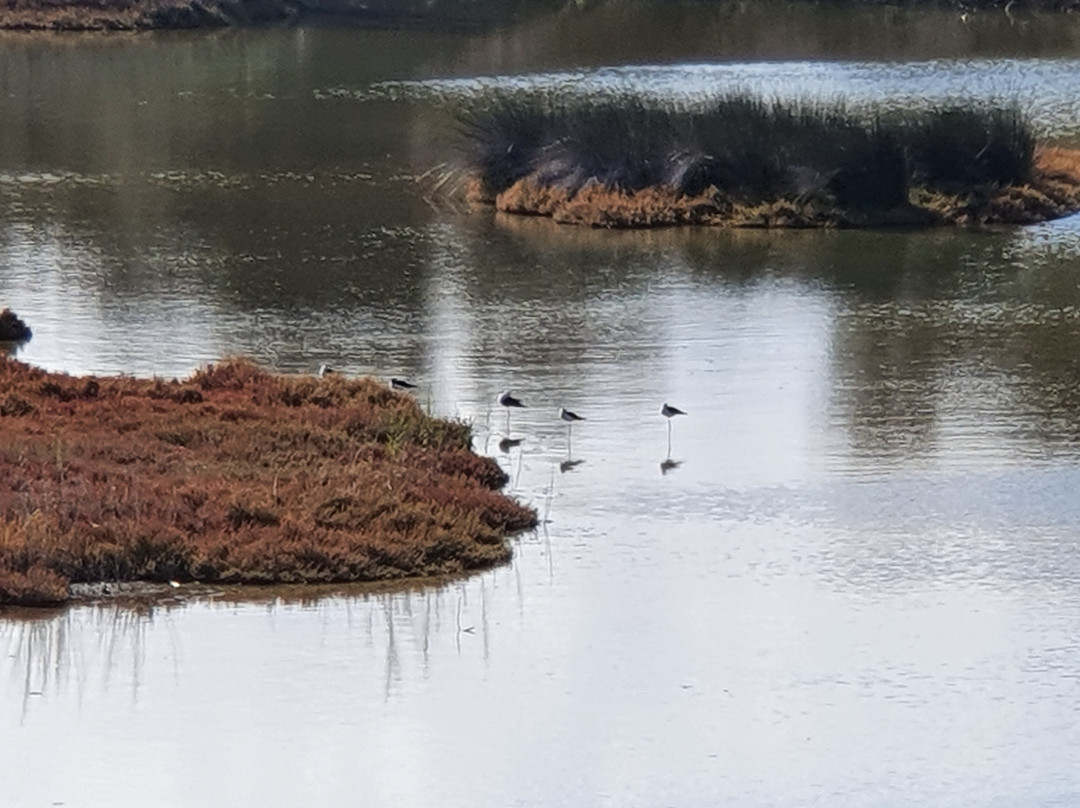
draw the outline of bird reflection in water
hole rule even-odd
[[[584,459],[568,459],[559,463],[560,472],[565,473],[574,469],[585,462]]]
[[[512,488],[516,488],[521,475],[523,456],[520,448],[525,438],[514,438],[504,437],[499,441],[498,446],[500,452],[508,456],[514,467]],[[516,464],[514,461],[512,450],[518,448]]]
[[[683,461],[675,460],[669,457],[660,463],[660,470],[662,475],[666,475],[670,472],[676,469],[682,465]]]
[[[521,445],[523,441],[523,438],[517,438],[513,439],[505,437],[499,441],[498,445],[499,451],[505,454],[509,454],[510,450]]]

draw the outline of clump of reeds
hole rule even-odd
[[[467,167],[476,180],[480,197],[493,200],[516,184],[526,183],[533,198],[537,189],[556,194],[543,197],[548,208],[564,205],[589,186],[624,195],[662,187],[683,198],[708,194],[712,200],[755,205],[780,201],[824,203],[854,214],[908,208],[913,187],[952,191],[1021,184],[1031,179],[1036,141],[1030,123],[1017,105],[1001,107],[954,105],[902,113],[870,109],[852,110],[842,103],[796,103],[766,100],[746,93],[728,94],[701,106],[665,104],[627,95],[591,99],[530,93],[494,93],[475,98],[459,111]]]
[[[951,105],[902,117],[894,124],[903,134],[910,162],[912,182],[926,187],[968,189],[981,186],[1022,184],[1031,180],[1035,153],[1036,139],[1030,123],[1017,106],[996,107]]]
[[[9,308],[4,308],[0,313],[0,342],[20,342],[29,340],[32,335],[31,328]]]
[[[535,525],[535,513],[497,492],[507,478],[494,461],[473,454],[469,426],[426,416],[414,401],[372,380],[271,375],[242,360],[215,365],[182,382],[119,377],[79,378],[46,372],[0,356],[0,603],[45,603],[63,599],[68,583],[135,580],[240,583],[345,582],[462,572],[508,559],[507,534]]]

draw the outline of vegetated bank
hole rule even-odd
[[[1032,125],[1017,105],[953,105],[903,112],[874,109],[851,110],[843,104],[769,101],[746,93],[733,93],[692,108],[652,102],[633,96],[564,99],[544,93],[497,93],[474,98],[458,111],[469,197],[508,213],[549,216],[559,222],[611,228],[653,227],[688,224],[771,227],[855,227],[897,225],[1028,223],[1055,218],[1080,210],[1080,152],[1037,145]]]
[[[503,0],[481,4],[466,0],[8,0],[0,9],[0,28],[31,30],[134,30],[202,28],[316,20],[380,27],[410,25],[451,27],[476,25],[542,11],[563,8],[572,11],[586,10],[604,0]],[[1066,12],[1080,10],[1080,0],[827,0],[836,4],[887,5],[903,7],[947,7],[968,14],[979,11],[1014,14],[1032,11]],[[734,5],[733,0],[714,0],[718,3]],[[816,4],[824,0],[798,0]],[[608,0],[617,3],[628,0]]]
[[[85,582],[169,581],[250,584],[372,581],[457,573],[491,566],[510,559],[509,534],[535,526],[536,514],[497,491],[508,479],[495,462],[471,452],[469,426],[426,416],[414,400],[370,379],[272,375],[241,359],[210,366],[183,382],[115,377],[69,377],[0,357],[0,604],[41,605],[65,601],[71,584]]]
[[[0,28],[22,30],[137,30],[230,27],[309,21],[376,28],[431,27],[451,29],[476,27],[511,18],[525,11],[531,13],[561,6],[560,0],[515,0],[475,4],[469,0],[9,0],[0,9]]]

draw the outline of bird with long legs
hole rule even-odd
[[[507,424],[506,426],[507,436],[509,436],[510,424],[510,413],[512,408],[525,408],[526,406],[521,400],[513,396],[512,391],[508,390],[499,395],[497,402],[506,409],[507,417]]]
[[[586,420],[586,418],[566,409],[561,407],[559,411],[559,415],[560,419],[567,423],[568,435],[568,459],[572,459],[572,427],[574,422]]]
[[[686,415],[687,413],[677,408],[672,406],[665,402],[662,406],[660,412],[667,420],[668,434],[668,444],[667,457],[670,459],[672,448],[672,426],[671,419],[679,415]]]

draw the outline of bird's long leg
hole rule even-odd
[[[672,428],[672,424],[670,418],[668,421],[668,438],[667,455],[667,459],[670,459],[672,448],[671,440]]]

